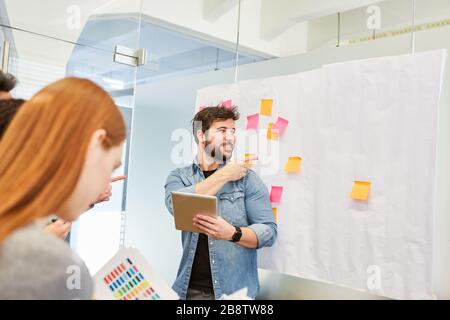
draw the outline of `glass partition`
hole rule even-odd
[[[6,40],[9,44],[8,71],[18,78],[18,84],[12,96],[28,99],[47,84],[67,76],[73,76],[91,79],[109,92],[123,113],[128,128],[128,138],[125,144],[122,165],[113,175],[128,174],[128,164],[132,114],[134,105],[136,66],[114,62],[115,46],[119,45],[136,49],[138,44],[140,9],[140,1],[80,1],[75,4],[69,1],[16,1],[0,0],[0,31],[1,37],[0,50]],[[123,242],[124,230],[127,180],[113,183],[113,194],[110,201],[98,204],[92,209],[83,214],[73,226],[70,236],[70,245],[85,261],[92,274],[96,272],[119,248]]]

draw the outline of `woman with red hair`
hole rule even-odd
[[[84,263],[70,249],[66,243],[42,231],[36,224],[37,219],[55,215],[66,221],[74,221],[108,186],[113,170],[121,165],[122,146],[126,135],[125,125],[120,112],[109,95],[92,81],[76,78],[66,78],[44,88],[22,106],[5,132],[0,144],[0,288],[0,299],[92,299],[92,280]]]

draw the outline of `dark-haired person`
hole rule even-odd
[[[20,99],[2,99],[4,100],[0,100],[0,140],[14,116],[25,101],[26,100]]]
[[[16,78],[13,75],[5,73],[1,71],[0,72],[0,100],[7,100],[12,98],[11,94],[10,93],[14,88],[17,82]]]
[[[173,288],[182,299],[218,299],[224,294],[230,294],[242,288],[248,287],[248,297],[255,298],[259,288],[257,268],[257,249],[274,244],[277,236],[277,228],[272,211],[267,188],[255,172],[247,168],[243,162],[230,162],[236,139],[235,134],[235,121],[240,118],[236,108],[226,108],[217,106],[206,108],[196,114],[193,120],[193,134],[198,146],[198,154],[192,165],[174,170],[169,174],[165,186],[165,200],[167,209],[173,214],[171,192],[176,191],[217,196],[221,215],[217,218],[212,218],[199,213],[194,219],[194,223],[203,233],[182,232],[183,253],[176,279]]]

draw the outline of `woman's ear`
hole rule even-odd
[[[90,148],[96,148],[100,146],[103,146],[104,143],[107,138],[107,135],[106,130],[102,129],[98,129],[92,134],[90,142]]]
[[[93,140],[97,142],[102,143],[104,142],[107,136],[106,130],[103,129],[99,129],[95,131],[92,138],[93,138]]]

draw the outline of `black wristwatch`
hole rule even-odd
[[[242,231],[240,227],[235,226],[236,231],[232,237],[232,240],[229,241],[233,242],[239,242],[241,238],[242,234]]]

